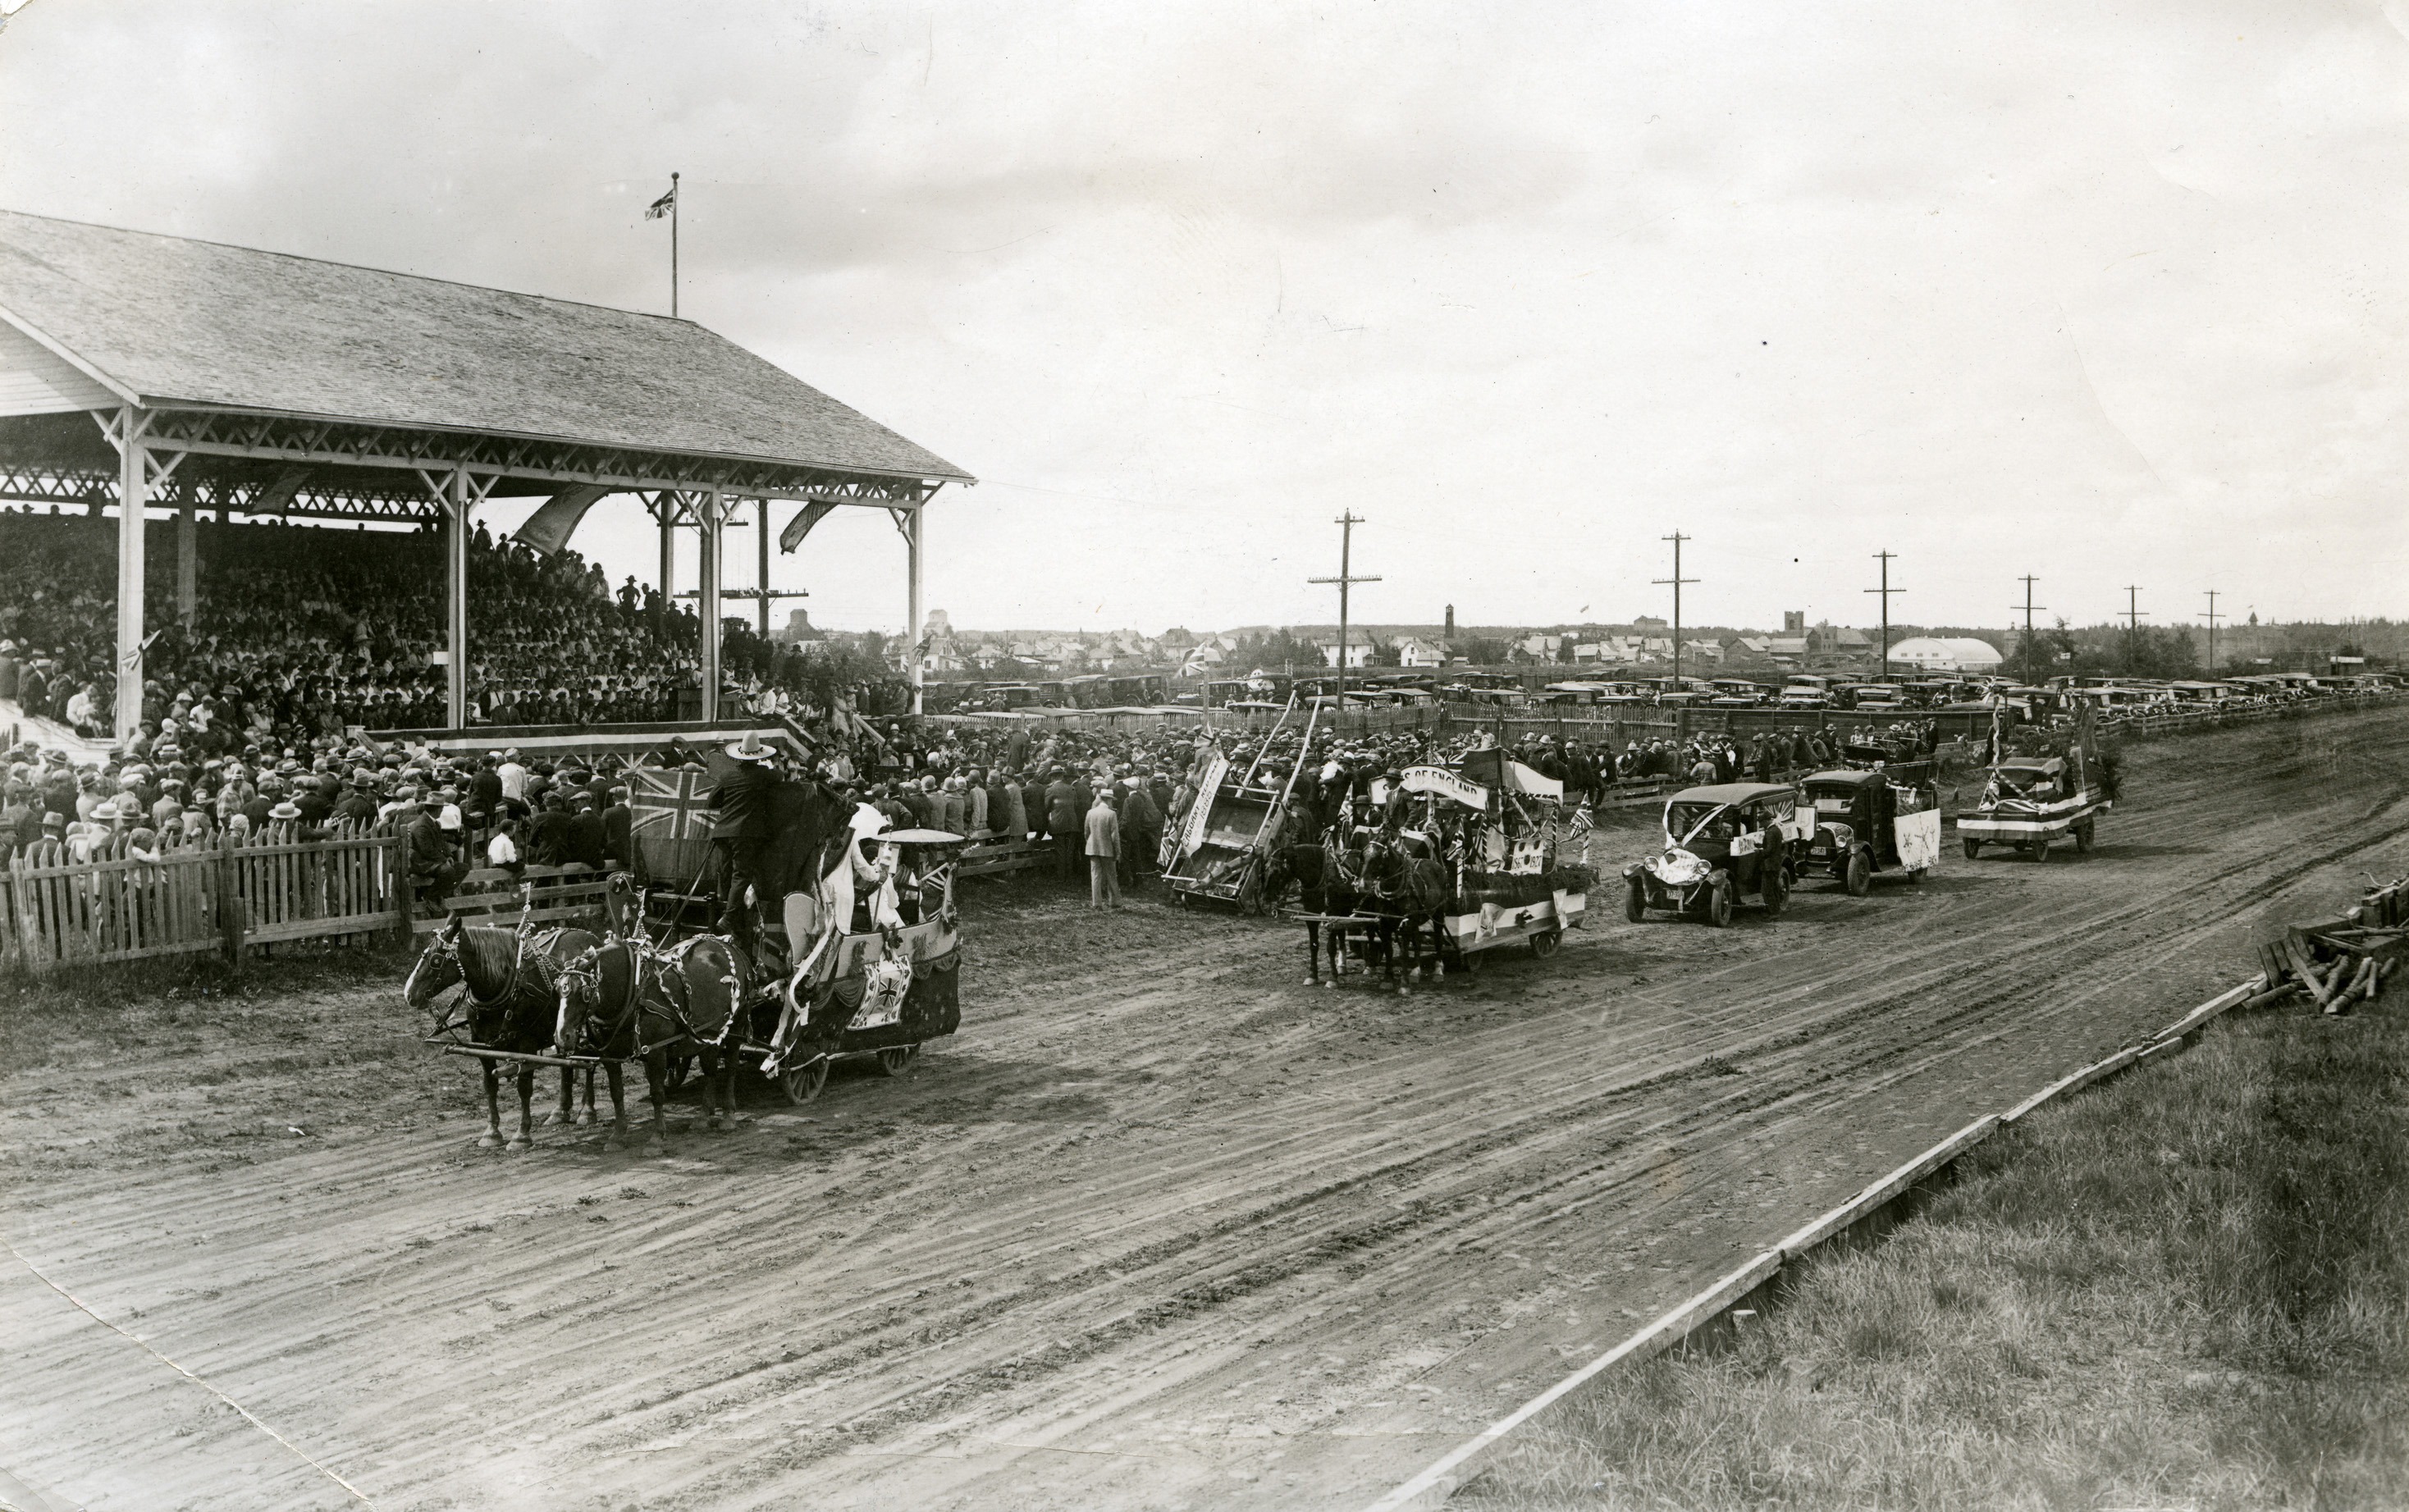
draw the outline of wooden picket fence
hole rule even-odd
[[[454,895],[444,900],[442,914],[412,919],[411,932],[422,935],[437,931],[455,914],[472,924],[514,928],[523,917],[530,924],[559,923],[596,924],[606,912],[609,890],[607,874],[578,862],[558,867],[529,865],[516,877],[500,869],[480,869],[468,873]]]
[[[125,855],[108,845],[91,859],[78,860],[53,842],[14,857],[0,876],[0,969],[41,972],[65,967],[218,951],[235,955],[247,945],[397,930],[406,925],[409,891],[397,836],[346,832],[321,842],[291,842],[271,836],[164,851],[154,860]]]

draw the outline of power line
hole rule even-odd
[[[1863,590],[1868,593],[1879,593],[1882,597],[1880,678],[1886,682],[1888,675],[1888,599],[1893,594],[1905,591],[1889,587],[1887,581],[1887,565],[1896,555],[1884,550],[1874,554],[1881,563],[1882,583],[1881,587]]]
[[[1349,593],[1352,583],[1382,581],[1378,575],[1357,576],[1351,574],[1351,529],[1353,525],[1367,522],[1352,515],[1350,509],[1335,521],[1342,526],[1342,550],[1341,571],[1337,576],[1307,579],[1309,583],[1337,585],[1339,594],[1339,631],[1336,659],[1338,675],[1336,708],[1343,709],[1346,687]]]
[[[1656,585],[1669,585],[1673,587],[1672,663],[1673,692],[1679,694],[1683,691],[1681,677],[1681,589],[1684,583],[1694,583],[1701,580],[1682,578],[1681,566],[1681,545],[1689,538],[1678,532],[1660,540],[1669,540],[1674,547],[1673,576],[1666,580],[1652,580]]]

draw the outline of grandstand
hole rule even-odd
[[[945,482],[974,481],[952,465],[692,323],[238,248],[0,211],[0,496],[49,512],[12,514],[0,614],[42,655],[18,659],[48,703],[70,682],[82,725],[129,738],[153,703],[199,687],[267,729],[349,723],[451,729],[531,713],[593,720],[613,711],[675,711],[715,721],[723,684],[720,625],[722,530],[740,504],[757,500],[766,541],[772,500],[796,505],[789,542],[825,510],[848,505],[887,510],[906,543],[909,623],[920,620],[921,511]],[[661,530],[663,575],[651,611],[612,601],[564,545],[587,510],[613,496],[637,499]],[[551,555],[481,541],[473,512],[484,500],[541,498]],[[700,536],[697,616],[671,615],[671,543],[680,528]],[[369,530],[310,529],[295,518],[368,525]]]

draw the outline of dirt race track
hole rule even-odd
[[[2161,1024],[2247,973],[2254,927],[2325,909],[2409,858],[2409,708],[2137,747],[2096,855],[1964,862],[1953,847],[1923,887],[1886,878],[1862,901],[1810,884],[1779,922],[1625,924],[1610,893],[1552,961],[1515,952],[1408,996],[1305,989],[1295,929],[1146,903],[1098,917],[1046,884],[971,895],[962,1031],[894,1081],[842,1072],[807,1109],[751,1081],[746,1127],[711,1136],[684,1093],[671,1157],[605,1149],[597,1129],[541,1129],[532,1153],[476,1150],[471,1066],[419,1047],[397,990],[112,1008],[9,1030],[0,1267],[0,1500],[96,1509],[343,1507],[427,1508],[1359,1506],[1661,1309],[1941,1134]],[[1645,838],[1607,830],[1595,853],[1614,870]]]

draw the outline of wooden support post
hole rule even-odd
[[[720,630],[722,568],[722,527],[726,499],[718,487],[714,486],[697,497],[700,511],[700,569],[698,597],[699,635],[701,684],[700,717],[707,722],[718,719],[721,679]]]
[[[197,571],[196,517],[197,504],[195,485],[189,482],[182,485],[176,523],[177,566],[176,585],[176,607],[179,624],[189,630],[195,617]]]
[[[924,659],[920,650],[923,611],[923,509],[914,507],[905,517],[904,533],[907,545],[907,628],[905,638],[907,652],[906,678],[910,688],[910,713],[916,717],[923,713]]]
[[[468,724],[468,569],[471,511],[468,469],[456,466],[450,470],[446,504],[447,581],[447,636],[446,727],[458,729]]]
[[[145,579],[144,531],[148,487],[147,456],[141,439],[150,420],[148,413],[130,404],[118,411],[120,463],[119,500],[121,511],[118,549],[114,729],[121,742],[136,735],[140,722],[143,693],[144,595]]]
[[[671,496],[663,495],[656,497],[658,516],[658,581],[661,603],[664,612],[674,608],[675,523],[674,505]]]
[[[757,536],[757,588],[759,592],[757,624],[759,636],[766,641],[772,634],[771,607],[771,500],[765,497],[757,500],[759,511]]]

